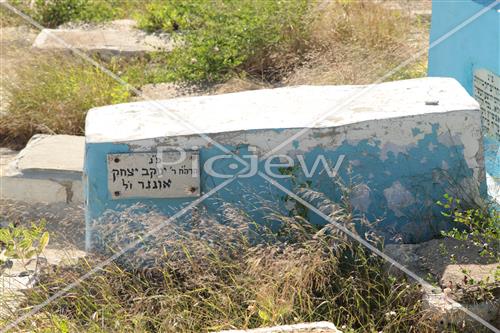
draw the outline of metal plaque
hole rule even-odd
[[[485,69],[479,69],[474,72],[473,86],[474,88],[474,97],[480,105],[482,116],[483,128],[491,135],[496,136],[497,139],[500,139],[500,76],[497,75]]]
[[[195,151],[182,152],[176,151],[164,151],[160,153],[148,153],[144,152],[121,154],[107,154],[108,190],[112,199],[139,198],[178,198],[199,197],[200,190],[199,153]]]

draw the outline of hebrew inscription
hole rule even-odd
[[[108,188],[111,199],[138,198],[169,198],[198,197],[200,193],[199,160],[199,153],[194,151],[182,153],[175,151],[170,151],[159,153],[145,153],[107,154],[108,180]]]
[[[474,91],[474,97],[480,105],[482,116],[483,128],[484,126],[486,132],[500,140],[500,77],[497,75],[485,69],[479,69],[475,71],[473,83]]]

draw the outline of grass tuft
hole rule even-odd
[[[160,238],[150,239],[153,251],[148,257],[147,242],[133,255],[129,253],[120,264],[116,263],[107,266],[62,297],[51,303],[37,316],[24,323],[22,329],[33,331],[42,331],[53,328],[65,331],[116,332],[203,332],[234,328],[251,328],[308,321],[330,320],[347,332],[357,331],[362,332],[434,332],[421,305],[419,288],[405,280],[392,277],[382,269],[383,262],[337,232],[332,225],[314,226],[301,217],[290,217],[274,214],[271,218],[279,222],[279,227],[273,231],[251,223],[246,215],[235,207],[225,206],[224,215],[230,217],[226,224],[207,217],[201,217],[188,224],[181,222],[167,222],[165,218],[139,208],[126,211],[103,240],[108,248],[129,243],[131,234],[141,238],[140,234],[129,232],[139,225],[153,228],[160,223],[168,223],[161,233],[155,233]],[[94,255],[76,265],[47,272],[38,286],[27,294],[26,309],[43,301],[90,270],[104,258]],[[338,206],[330,205],[335,208],[331,212],[344,224],[353,228],[352,216]],[[153,259],[155,264],[146,269],[131,265],[133,256],[147,260]]]
[[[86,112],[93,107],[129,101],[130,94],[126,89],[106,74],[91,65],[63,55],[50,54],[40,55],[35,58],[28,59],[16,72],[16,78],[12,81],[7,82],[8,100],[7,113],[0,115],[0,142],[14,146],[24,144],[33,135],[38,133],[55,134],[67,134],[82,135],[84,131],[84,123]]]

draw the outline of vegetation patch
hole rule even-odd
[[[163,73],[158,73],[162,81],[223,81],[232,76],[252,76],[270,82],[308,83],[360,83],[360,78],[335,75],[332,71],[337,67],[359,72],[360,77],[368,81],[379,76],[403,59],[413,54],[408,41],[413,29],[425,30],[425,23],[400,11],[391,10],[377,3],[350,1],[333,1],[320,4],[307,1],[221,1],[212,2],[168,1],[153,1],[139,19],[139,26],[148,31],[164,31],[173,33],[181,42],[179,48],[168,54],[164,54],[166,65]],[[423,70],[419,68],[406,71],[399,76],[408,77],[422,76]],[[320,68],[321,78],[307,68],[323,66],[329,68]],[[306,68],[304,75],[311,77],[302,77],[301,68]],[[359,70],[365,64],[369,71]]]
[[[158,31],[177,32],[176,36],[181,40],[183,46],[165,55],[167,66],[164,76],[165,81],[223,81],[236,72],[244,71],[249,74],[262,76],[266,78],[274,77],[273,72],[287,54],[300,54],[304,48],[310,26],[308,22],[308,1],[259,1],[243,0],[241,1],[210,1],[204,2],[182,1],[155,1],[148,6],[148,11],[139,21],[140,27],[148,31]]]
[[[28,141],[31,136],[38,133],[83,135],[84,131],[84,122],[87,111],[93,107],[130,101],[131,94],[127,89],[105,73],[90,64],[69,56],[50,54],[38,54],[36,58],[29,59],[16,71],[16,78],[12,81],[7,82],[8,101],[7,112],[0,116],[0,141],[14,146],[23,144]]]
[[[352,242],[330,225],[320,227],[312,225],[304,218],[273,215],[272,218],[280,220],[280,227],[273,231],[249,222],[244,213],[233,207],[225,206],[225,214],[233,217],[226,223],[221,223],[206,216],[189,224],[171,221],[150,212],[128,210],[126,219],[133,223],[147,221],[147,228],[165,222],[164,237],[161,248],[156,241],[154,248],[160,248],[161,255],[154,257],[155,265],[147,270],[124,264],[147,253],[148,245],[141,246],[135,254],[129,253],[122,257],[121,264],[110,264],[79,284],[68,293],[50,303],[38,315],[23,323],[21,329],[37,332],[46,330],[106,332],[203,332],[234,328],[249,328],[309,321],[330,320],[345,332],[434,332],[433,328],[422,308],[419,287],[403,279],[392,277],[383,270],[383,261],[366,252],[360,245]],[[81,261],[78,265],[47,272],[36,289],[27,293],[26,309],[43,301],[94,268],[103,259],[94,255],[92,259]],[[337,219],[354,231],[352,215],[332,204],[330,211]],[[123,229],[125,224],[120,223],[119,229]],[[21,309],[14,317],[23,314]]]
[[[277,85],[323,84],[366,84],[376,80],[415,52],[415,45],[428,45],[417,41],[412,44],[407,41],[414,35],[425,39],[427,23],[400,11],[388,9],[379,3],[351,1],[336,1],[320,3],[305,1],[226,1],[163,1],[155,0],[140,2],[133,0],[39,0],[33,1],[19,0],[12,3],[46,26],[54,27],[69,21],[99,22],[117,18],[136,18],[141,28],[149,32],[160,31],[170,33],[178,40],[178,47],[169,53],[158,52],[140,60],[114,60],[103,64],[136,88],[149,83],[174,82],[178,84],[205,87],[222,92],[242,90],[249,86],[266,87]],[[36,60],[26,51],[26,59],[16,75],[3,87],[10,102],[5,114],[0,116],[0,143],[21,147],[34,133],[83,134],[85,112],[91,107],[130,101],[130,94],[102,72],[73,58],[61,56],[37,56]],[[420,60],[395,73],[388,80],[425,76],[426,60],[424,55]],[[2,16],[11,17],[2,7]]]
[[[62,24],[69,22],[101,22],[123,18],[130,17],[141,11],[143,7],[149,1],[127,0],[31,0],[15,0],[10,3],[30,16],[44,27],[49,28],[54,28]]]

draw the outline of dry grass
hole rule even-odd
[[[318,7],[315,13],[316,17],[313,21],[308,51],[300,64],[282,80],[288,85],[307,84],[367,84],[373,82],[416,52],[427,47],[428,31],[428,23],[406,11],[389,8],[380,3],[351,1],[331,1],[324,7]],[[397,73],[389,79],[400,79],[426,76],[426,54],[420,60]]]
[[[26,22],[24,20],[15,14],[13,14],[10,10],[6,9],[2,6],[0,6],[0,28],[16,26],[22,25]]]
[[[128,101],[130,96],[129,92],[107,75],[91,65],[68,55],[38,53],[35,57],[27,57],[16,71],[16,79],[6,82],[7,97],[9,101],[6,113],[0,116],[0,142],[14,146],[21,146],[28,141],[31,136],[38,133],[57,134],[69,134],[82,135],[84,131],[84,123],[86,112],[92,107]]]
[[[197,219],[188,221],[166,222],[166,218],[138,207],[133,207],[121,214],[110,212],[106,217],[106,224],[97,224],[95,231],[100,232],[94,240],[104,253],[111,254],[135,239],[142,239],[142,244],[121,258],[119,263],[108,265],[68,293],[45,308],[35,317],[24,323],[21,329],[36,332],[59,331],[121,332],[203,332],[234,328],[250,328],[273,325],[322,320],[332,321],[346,332],[436,332],[421,306],[419,288],[405,280],[392,277],[382,269],[383,262],[349,240],[329,224],[322,227],[312,225],[302,217],[286,217],[268,208],[269,217],[280,225],[273,230],[252,223],[244,212],[235,207],[226,205],[222,214],[226,222],[215,219],[200,211]],[[104,258],[94,255],[87,260],[82,260],[78,265],[49,271],[43,276],[39,285],[27,294],[26,311],[89,271]],[[322,210],[352,230],[357,220],[346,210],[322,199]],[[163,230],[151,237],[145,237],[146,232],[160,224],[166,224]],[[23,309],[12,316],[21,316]],[[307,195],[318,196],[313,191]]]

